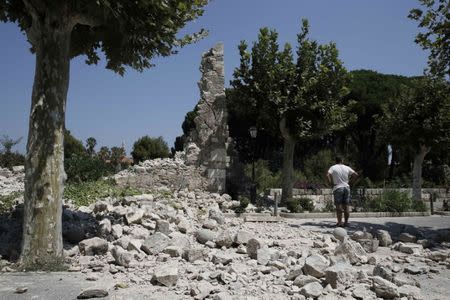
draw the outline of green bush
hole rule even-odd
[[[265,191],[271,188],[275,188],[281,186],[281,172],[272,172],[269,167],[268,161],[264,160],[257,160],[255,163],[255,181],[257,185],[257,193],[265,192]],[[252,175],[252,163],[245,165],[245,175],[250,179]]]
[[[247,207],[249,205],[250,201],[247,197],[242,196],[240,197],[239,198],[240,204],[235,210],[236,213],[243,213]]]
[[[22,195],[24,194],[20,192],[14,192],[14,193],[7,195],[0,195],[0,214],[6,213],[7,212],[14,206],[15,200],[16,199]]]
[[[154,138],[149,136],[145,136],[140,138],[135,142],[133,146],[133,150],[131,153],[135,162],[139,162],[151,159],[160,158],[164,158],[169,157],[170,153],[167,143],[164,141],[162,137]]]
[[[328,200],[327,200],[325,204],[325,207],[321,210],[324,212],[331,212],[335,211],[335,206],[333,202],[334,201]]]
[[[414,211],[421,212],[425,212],[427,211],[427,207],[425,203],[422,201],[418,201],[412,200],[411,207],[413,212]]]
[[[385,211],[386,212],[404,212],[409,211],[413,208],[412,204],[412,199],[405,193],[394,190],[388,190],[384,191],[382,195],[368,200],[367,208],[372,211],[379,212]]]
[[[306,197],[303,197],[299,198],[292,198],[287,200],[286,205],[289,210],[294,213],[303,212],[303,211],[307,211],[311,212],[314,211],[314,204],[312,200]]]
[[[135,195],[142,193],[138,190],[130,187],[120,188],[111,180],[97,180],[99,181],[83,182],[73,183],[65,185],[64,194],[64,198],[72,200],[75,206],[87,206],[95,202],[96,199],[108,197],[121,197]]]
[[[17,152],[6,152],[4,153],[0,153],[0,167],[5,168],[12,169],[13,166],[25,165],[25,156]]]
[[[97,157],[91,157],[87,155],[74,155],[69,158],[65,159],[64,163],[67,176],[67,182],[83,182],[94,181],[98,180],[103,177],[110,175],[114,173],[114,167]]]
[[[335,164],[333,152],[330,150],[322,150],[306,159],[304,163],[304,174],[307,180],[307,181],[326,185],[328,182],[325,174],[329,168],[331,166]]]
[[[293,213],[295,213],[302,212],[302,208],[299,203],[299,199],[297,198],[291,198],[286,201],[286,207]]]

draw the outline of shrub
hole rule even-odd
[[[383,211],[390,212],[402,212],[409,211],[412,207],[412,201],[410,197],[405,193],[394,190],[388,190],[384,191],[382,195],[368,200],[368,209],[372,211],[379,212]]]
[[[335,206],[333,202],[334,201],[328,200],[327,200],[325,204],[325,206],[322,211],[325,212],[331,212],[335,210]]]
[[[25,163],[25,156],[17,152],[6,152],[4,153],[0,153],[0,167],[11,169],[12,169],[13,166],[24,165]]]
[[[236,213],[243,213],[247,207],[249,205],[250,201],[247,197],[242,196],[240,197],[239,198],[240,204],[235,210]]]
[[[286,205],[289,210],[294,213],[306,211],[312,212],[314,209],[314,205],[312,200],[308,198],[304,197],[299,197],[301,198],[292,198],[287,200]]]
[[[422,201],[418,201],[412,200],[411,207],[412,211],[422,212],[426,212],[427,211],[427,207],[425,203]]]
[[[148,136],[145,136],[140,138],[134,143],[133,148],[132,155],[135,162],[139,162],[144,161],[150,159],[160,158],[164,158],[169,157],[170,154],[168,146],[161,136],[157,138],[152,138]]]
[[[295,213],[302,212],[302,208],[299,203],[299,198],[291,198],[286,201],[286,207],[293,213]]]
[[[99,181],[88,182],[84,182],[72,183],[65,186],[64,193],[64,198],[72,200],[75,206],[87,206],[95,202],[96,199],[108,197],[121,197],[134,195],[142,193],[138,190],[130,187],[120,188],[111,180],[97,180]]]
[[[268,161],[264,160],[259,160],[255,162],[255,181],[257,185],[257,193],[265,192],[265,191],[271,188],[275,188],[281,186],[281,172],[272,172],[269,167]],[[245,175],[250,179],[252,175],[252,163],[245,165]]]
[[[17,198],[23,195],[23,193],[19,192],[14,192],[14,193],[7,195],[0,195],[0,214],[2,214],[8,212],[14,205]]]
[[[72,157],[65,159],[64,163],[67,176],[67,182],[80,182],[95,181],[105,176],[110,175],[114,173],[114,167],[97,157],[91,157],[87,155],[73,155]]]
[[[309,182],[313,182],[326,185],[327,183],[326,173],[330,166],[331,166],[335,163],[333,154],[331,150],[322,150],[311,156],[305,160],[304,165],[304,173]]]

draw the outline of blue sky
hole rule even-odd
[[[369,69],[384,73],[406,75],[420,75],[426,65],[427,54],[413,42],[417,30],[417,24],[407,18],[409,9],[418,6],[417,1],[367,0],[214,0],[206,7],[205,15],[188,25],[181,33],[197,31],[201,28],[209,29],[209,36],[196,44],[185,47],[177,55],[154,60],[156,66],[141,73],[128,69],[124,78],[104,68],[104,60],[98,66],[86,66],[83,56],[72,60],[67,106],[66,127],[78,138],[84,141],[91,136],[97,139],[98,145],[115,146],[124,142],[128,153],[136,140],[143,135],[162,136],[172,147],[175,137],[182,133],[181,124],[186,113],[192,109],[199,100],[198,82],[200,78],[199,65],[202,53],[221,40],[225,45],[225,60],[226,86],[232,78],[233,69],[239,65],[237,46],[240,40],[246,40],[251,44],[257,37],[259,28],[266,26],[276,29],[279,33],[281,45],[288,41],[294,45],[301,18],[309,19],[311,37],[323,43],[334,41],[340,52],[340,56],[348,70]],[[0,135],[6,134],[14,138],[24,136],[23,140],[16,149],[25,153],[31,92],[34,74],[34,56],[30,53],[27,41],[16,25],[0,23]]]

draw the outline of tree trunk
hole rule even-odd
[[[70,58],[69,54],[70,40],[70,30],[62,29],[56,21],[50,22],[48,16],[39,25],[38,29],[30,39],[34,41],[34,47],[36,51],[36,64],[31,107],[27,148],[25,183],[23,236],[22,245],[21,261],[25,263],[42,263],[49,260],[62,258],[63,253],[62,230],[62,203],[63,187],[66,177],[64,170],[64,150],[63,145],[66,101],[69,79]],[[60,17],[56,15],[55,20]]]
[[[412,190],[413,200],[417,201],[421,201],[421,196],[422,176],[422,166],[424,159],[424,158],[429,151],[430,151],[430,147],[428,147],[424,145],[420,145],[420,146],[416,154],[414,159],[413,170],[413,177]]]
[[[293,162],[295,146],[295,140],[290,134],[286,126],[286,119],[282,118],[280,125],[280,129],[283,139],[283,159],[282,182],[282,194],[281,203],[285,204],[288,199],[292,198],[293,182]]]

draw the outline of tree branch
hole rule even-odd
[[[102,25],[103,23],[100,19],[85,15],[86,14],[76,14],[72,16],[69,24],[71,29],[77,24],[91,26],[89,27],[94,27]]]

